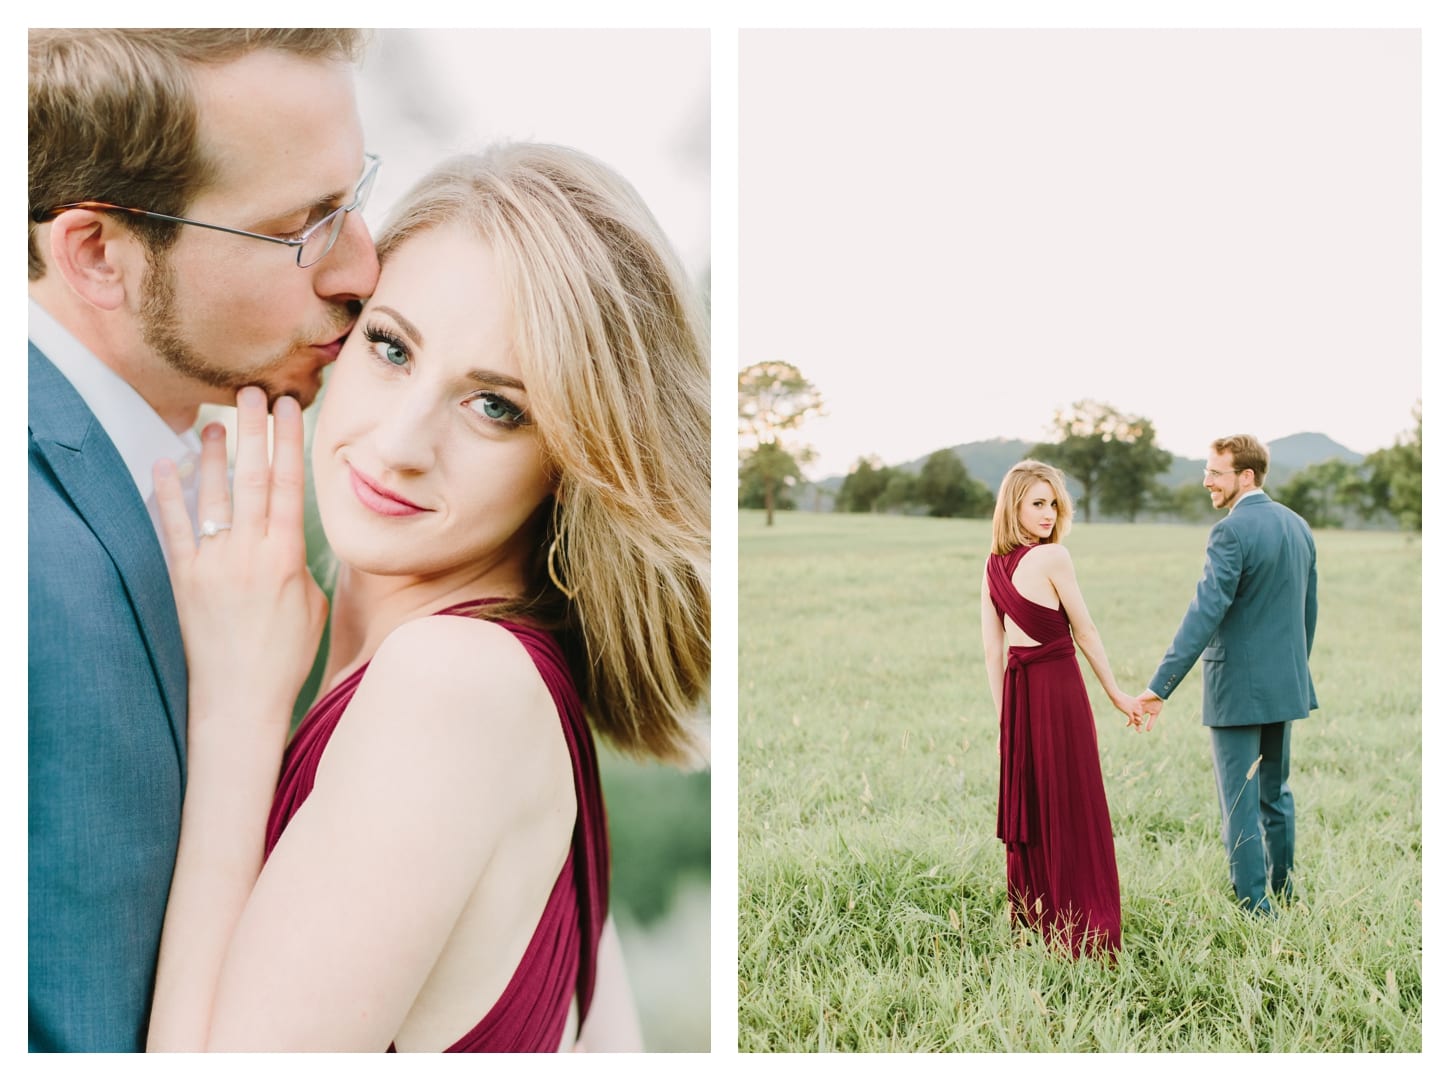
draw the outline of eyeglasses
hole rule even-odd
[[[1203,472],[1205,479],[1214,479],[1226,476],[1236,476],[1241,470],[1219,471],[1205,468]]]
[[[305,269],[317,263],[332,249],[342,229],[347,213],[363,211],[371,192],[380,163],[380,156],[366,153],[364,171],[354,190],[354,199],[349,203],[332,210],[295,236],[283,237],[268,235],[161,213],[96,201],[84,201],[62,205],[32,216],[37,223],[52,220],[63,212],[72,209],[110,210],[155,219],[190,225],[285,245],[296,249],[298,267]]]

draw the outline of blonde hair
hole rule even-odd
[[[557,495],[546,513],[528,596],[483,613],[493,618],[522,616],[555,629],[569,654],[582,698],[597,730],[623,751],[680,760],[699,748],[689,721],[707,688],[710,656],[709,537],[710,458],[708,348],[702,301],[637,192],[618,174],[580,151],[540,144],[506,144],[444,162],[415,186],[377,241],[380,260],[418,233],[447,225],[470,229],[491,246],[500,263],[513,310],[512,342],[522,369],[541,446],[558,479]],[[555,583],[549,558],[569,595]]]
[[[1254,472],[1256,486],[1262,487],[1269,465],[1269,450],[1253,435],[1239,434],[1216,439],[1211,444],[1211,449],[1218,454],[1230,454],[1235,473],[1248,469]]]
[[[1058,504],[1056,521],[1052,532],[1042,543],[1059,543],[1070,531],[1072,516],[1072,504],[1061,470],[1040,461],[1029,459],[1015,464],[1004,477],[999,488],[993,519],[993,554],[1005,555],[1017,547],[1038,542],[1039,538],[1029,533],[1021,524],[1019,509],[1029,489],[1041,480],[1048,483]]]
[[[264,28],[260,29],[32,29],[29,34],[29,279],[43,279],[46,265],[35,239],[37,219],[58,206],[81,201],[98,201],[174,215],[183,214],[190,201],[215,175],[198,141],[199,121],[191,75],[194,65],[227,63],[255,51],[269,49],[309,59],[355,61],[361,55],[365,36],[357,29]],[[180,226],[173,223],[124,214],[123,224],[135,232],[154,255],[170,247]]]

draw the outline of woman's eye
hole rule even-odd
[[[472,409],[481,416],[489,420],[509,424],[517,424],[523,421],[523,413],[508,400],[494,394],[484,393],[472,399],[469,404]]]
[[[373,342],[373,349],[380,359],[393,366],[401,366],[407,363],[409,358],[406,349],[397,342],[385,339],[378,339]]]

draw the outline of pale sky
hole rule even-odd
[[[996,437],[1043,439],[1054,410],[1093,398],[1154,421],[1162,447],[1197,458],[1213,436],[1248,430],[1266,439],[1319,430],[1362,454],[1393,442],[1421,394],[1420,37],[1414,30],[746,30],[740,40],[739,367],[764,359],[788,359],[819,387],[831,415],[802,428],[820,458],[806,473],[815,478],[846,472],[859,456],[874,453],[893,465],[957,443]]]
[[[699,278],[708,270],[710,255],[709,151],[710,45],[708,30],[648,30],[407,29],[376,31],[358,74],[359,107],[370,148],[385,159],[366,218],[375,232],[389,209],[428,168],[452,153],[478,150],[499,138],[561,143],[589,152],[622,173],[639,191],[694,277]]]

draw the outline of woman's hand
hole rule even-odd
[[[198,498],[201,537],[197,539],[186,509],[175,467],[169,460],[156,463],[155,476],[158,503],[188,667],[190,714],[194,721],[230,711],[244,701],[261,716],[277,716],[284,724],[312,664],[326,618],[327,600],[307,569],[303,522],[304,480],[302,419],[299,404],[289,396],[278,399],[274,408],[274,453],[268,464],[266,396],[258,387],[245,387],[237,395],[238,441],[232,494],[228,494],[225,432],[219,424],[204,429]]]
[[[1144,715],[1143,703],[1137,698],[1120,691],[1113,691],[1111,696],[1114,706],[1128,717],[1127,725],[1136,729],[1140,728]]]

